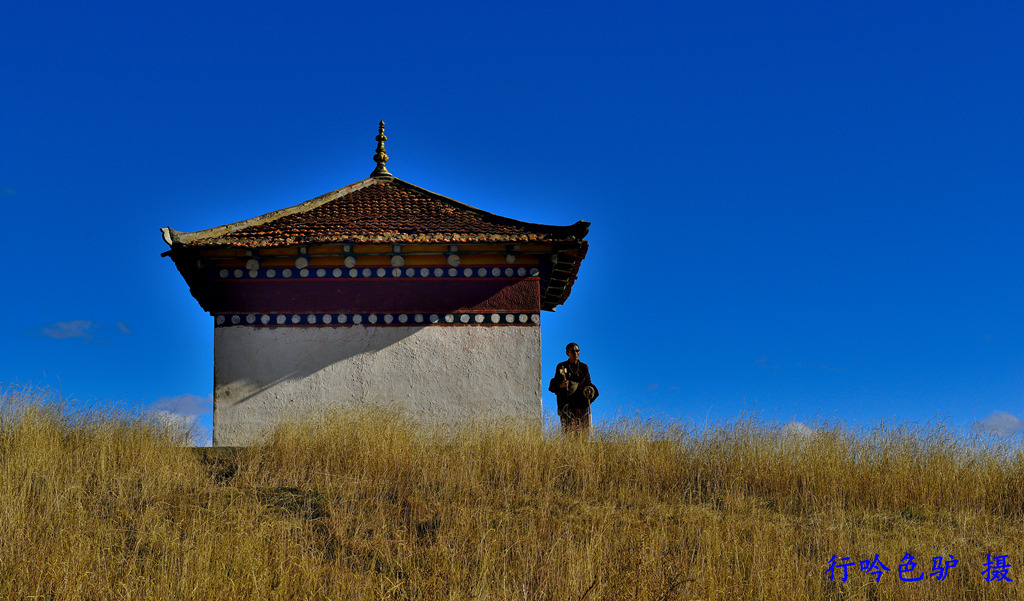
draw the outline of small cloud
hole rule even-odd
[[[171,427],[187,433],[194,439],[199,446],[207,446],[211,443],[209,433],[200,422],[200,414],[207,413],[212,410],[212,397],[188,394],[171,397],[162,397],[152,404],[149,409],[153,412],[157,419]]]
[[[755,364],[761,366],[762,368],[775,370],[779,369],[777,364],[769,364],[766,356],[762,356],[762,357],[754,361]]]
[[[91,320],[74,320],[70,321],[57,322],[42,329],[42,335],[49,338],[58,339],[81,338],[85,340],[90,340],[93,336],[92,330],[98,325]]]
[[[994,411],[990,416],[972,425],[972,429],[978,432],[982,432],[999,436],[1008,435],[1024,431],[1024,421],[1009,413],[1001,411]]]
[[[647,390],[650,391],[656,390],[659,386],[659,382],[655,382],[649,385],[648,384]]]
[[[801,422],[795,421],[791,421],[784,425],[782,428],[783,433],[801,437],[808,437],[814,434],[814,429]]]
[[[131,334],[132,332],[124,322],[119,321],[116,325],[123,333],[127,334]]]
[[[184,394],[179,396],[169,397],[161,397],[150,406],[152,410],[172,412],[172,413],[189,414],[203,413],[212,410],[212,396],[202,396],[191,394]]]

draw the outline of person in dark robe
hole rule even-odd
[[[549,383],[549,390],[555,394],[557,399],[557,410],[561,423],[563,433],[589,433],[591,419],[590,405],[598,395],[597,388],[592,383],[588,366],[579,360],[580,351],[578,343],[570,343],[565,347],[568,360],[557,364],[556,373]]]

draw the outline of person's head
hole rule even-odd
[[[570,361],[574,362],[578,362],[579,358],[580,349],[578,344],[571,342],[566,347],[566,354]]]

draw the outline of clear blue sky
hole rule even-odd
[[[778,421],[921,422],[938,417],[960,429],[980,421],[1012,431],[1024,425],[1024,45],[1024,5],[1016,2],[783,2],[375,3],[41,2],[1,5],[0,233],[3,321],[0,327],[0,382],[52,386],[71,397],[193,412],[209,425],[213,327],[164,252],[159,227],[192,231],[263,214],[360,180],[371,172],[377,121],[388,122],[389,171],[407,181],[493,212],[540,223],[592,222],[589,253],[568,303],[543,317],[544,373],[552,372],[568,340],[578,341],[602,392],[594,414],[727,421],[746,409]]]

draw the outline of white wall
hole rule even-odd
[[[355,407],[370,404],[396,406],[415,417],[430,421],[456,424],[475,419],[509,418],[542,422],[542,404],[540,325],[514,326],[259,327],[239,326],[214,328],[214,446],[238,446],[258,441],[277,421],[291,414],[311,416],[336,407]]]

